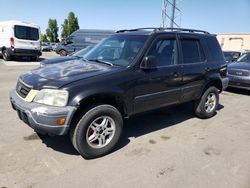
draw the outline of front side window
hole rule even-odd
[[[94,61],[99,60],[109,62],[115,65],[126,66],[128,66],[135,58],[137,56],[144,45],[147,38],[147,36],[122,35],[115,35],[103,41],[90,51],[90,52],[86,54],[85,59],[90,61]]]
[[[29,27],[25,26],[20,26],[16,25],[14,28],[14,33],[16,38],[26,40],[31,40],[35,41],[39,40],[39,30],[36,28]]]
[[[165,66],[172,65],[176,64],[177,50],[177,44],[175,39],[160,39],[155,42],[149,51],[147,55],[148,56],[154,56],[156,60],[157,65],[155,66],[160,67]]]
[[[205,55],[200,43],[200,41],[195,39],[181,39],[181,44],[183,56],[183,63],[186,64],[195,63],[204,62],[205,60]]]

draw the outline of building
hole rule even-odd
[[[250,51],[250,33],[238,33],[236,34],[217,34],[217,37],[218,41],[220,44],[223,51],[239,51],[243,52],[246,51]]]

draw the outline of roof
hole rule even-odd
[[[10,20],[6,21],[0,21],[0,24],[3,25],[3,24],[10,25],[19,25],[30,26],[34,27],[39,28],[39,25],[34,23],[22,21],[16,20]]]

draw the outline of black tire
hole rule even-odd
[[[60,56],[67,56],[67,52],[64,50],[60,50],[59,53]]]
[[[196,116],[202,119],[205,119],[213,117],[216,113],[217,108],[219,103],[219,92],[217,88],[213,86],[212,86],[207,89],[206,90],[203,94],[200,100],[195,102],[195,112]],[[209,110],[207,107],[206,102],[211,103],[209,102],[208,101],[208,97],[210,97],[213,96],[215,97],[215,102],[210,105],[213,107]]]
[[[38,59],[38,56],[35,56],[30,58],[31,61],[35,61],[35,63]]]
[[[9,55],[8,51],[4,49],[2,52],[3,59],[6,61],[10,61],[11,60],[11,56]]]
[[[71,140],[73,145],[78,152],[79,152],[81,156],[87,159],[90,159],[100,157],[105,155],[111,152],[115,147],[118,143],[122,133],[123,125],[123,120],[121,115],[119,111],[114,107],[110,105],[99,105],[92,108],[83,115],[76,126],[77,127],[72,127],[70,137],[71,135]],[[106,142],[105,140],[105,144],[102,147],[98,148],[94,148],[88,140],[87,135],[88,134],[89,134],[90,125],[94,125],[92,123],[96,121],[100,118],[102,118],[103,117],[108,118],[112,120],[112,124],[115,128],[114,132],[112,133],[112,137]],[[101,134],[105,135],[104,130]],[[98,140],[99,143],[99,140],[97,137],[96,141]],[[103,136],[106,138],[108,137]]]

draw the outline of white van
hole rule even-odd
[[[38,25],[26,22],[18,21],[3,21],[5,22],[0,22],[0,55],[2,55],[4,60],[6,61],[11,60],[12,57],[19,56],[25,56],[29,57],[33,60],[36,60],[41,54],[40,32],[40,28]]]

